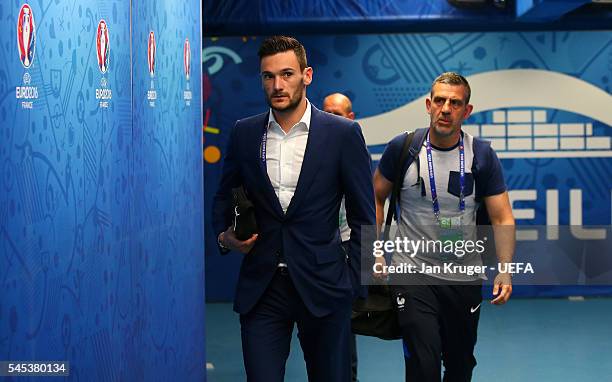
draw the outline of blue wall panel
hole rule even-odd
[[[146,271],[142,280],[143,310],[148,318],[151,330],[160,335],[143,337],[142,347],[155,355],[150,366],[167,364],[162,375],[153,367],[145,369],[145,380],[154,379],[169,380],[178,375],[187,375],[204,367],[203,343],[193,339],[203,339],[203,325],[204,307],[202,303],[203,252],[200,240],[202,236],[202,180],[198,173],[201,169],[201,129],[200,66],[196,64],[187,81],[183,63],[183,49],[186,38],[191,42],[192,63],[199,63],[200,30],[198,10],[194,6],[195,2],[177,3],[166,1],[133,1],[133,26],[134,174],[135,180],[134,201],[135,231],[140,233],[133,243],[133,252],[142,255],[142,265]],[[156,47],[153,75],[149,69],[149,36],[153,32]],[[183,94],[188,88],[192,90],[193,97],[188,106]]]
[[[68,2],[46,1],[28,3],[34,18],[34,39],[28,39],[33,59],[29,68],[20,61],[17,24],[22,3],[13,1],[0,3],[2,66],[0,70],[0,319],[0,360],[69,360],[72,380],[201,380],[205,378],[204,329],[204,276],[202,204],[200,29],[200,4],[195,0],[172,5],[169,1],[84,1]],[[157,31],[156,76],[151,80],[147,60],[147,35],[150,29]],[[189,39],[193,66],[187,80],[183,56],[185,39]],[[158,98],[154,108],[148,106],[147,89],[154,80]],[[191,91],[192,100],[185,101],[185,91]],[[107,35],[109,50],[103,47]]]

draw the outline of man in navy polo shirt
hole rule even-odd
[[[500,162],[489,143],[461,131],[462,122],[468,118],[473,108],[469,103],[471,90],[467,80],[458,73],[444,73],[434,80],[426,106],[430,119],[428,131],[421,130],[423,142],[417,155],[406,171],[402,181],[399,205],[398,236],[418,240],[456,244],[460,242],[476,241],[476,222],[477,210],[483,203],[486,207],[491,223],[497,232],[508,231],[514,232],[514,222]],[[390,275],[405,347],[406,381],[441,381],[441,361],[445,366],[444,381],[470,381],[476,362],[474,354],[482,293],[483,273],[460,271],[482,267],[482,259],[479,252],[443,251],[432,244],[431,251],[423,250],[413,253],[396,251],[392,256],[391,265],[407,265],[420,272],[412,275]],[[392,189],[395,176],[406,137],[405,133],[393,139],[386,148],[374,176],[377,222],[378,226],[382,226],[385,201]],[[506,304],[512,292],[511,277],[506,273],[499,273],[494,280],[492,303],[498,305]],[[514,235],[510,236],[498,247],[497,256],[500,263],[511,262],[514,250]],[[464,266],[464,268],[447,268],[446,264]],[[379,257],[376,262],[385,263],[384,257]]]

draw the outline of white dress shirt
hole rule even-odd
[[[270,110],[268,122],[266,146],[266,167],[269,178],[283,210],[285,213],[295,192],[305,153],[309,130],[311,117],[311,103],[307,100],[307,106],[302,118],[286,134],[276,121],[272,110]]]

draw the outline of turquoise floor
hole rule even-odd
[[[473,381],[582,381],[612,381],[612,299],[587,299],[583,301],[572,301],[565,299],[515,299],[502,308],[483,304],[476,355],[478,363],[474,373]],[[238,316],[231,309],[231,304],[207,304],[207,361],[209,365],[208,382],[233,382],[246,380],[242,363]],[[403,381],[403,361],[400,341],[385,341],[358,336],[359,378],[361,382],[383,382]],[[287,364],[286,381],[307,381],[302,353],[294,331],[291,353]]]

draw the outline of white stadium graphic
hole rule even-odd
[[[612,157],[611,137],[607,135],[594,135],[592,123],[553,123],[548,121],[547,109],[567,111],[612,126],[612,95],[601,89],[580,79],[560,73],[542,70],[522,69],[486,72],[467,77],[472,89],[471,102],[474,106],[473,114],[492,111],[492,122],[483,124],[463,124],[464,131],[491,141],[500,158],[591,157]],[[429,117],[425,110],[426,94],[410,103],[389,112],[359,120],[368,146],[384,145],[400,132],[429,125]],[[378,160],[382,154],[374,154],[373,159]]]

